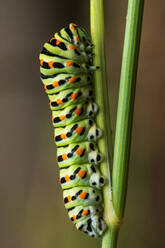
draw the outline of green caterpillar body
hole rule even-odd
[[[97,111],[97,106],[95,103],[89,102],[81,102],[81,103],[74,105],[69,106],[61,110],[56,111],[52,111],[52,118],[53,126],[56,127],[65,126],[70,124],[74,122],[79,122],[77,121],[83,120],[90,117],[94,117],[94,116]]]
[[[79,186],[89,186],[94,187],[100,189],[104,184],[104,179],[101,174],[97,166],[88,163],[86,164],[78,164],[80,165],[75,164],[66,168],[60,170],[60,181],[62,189],[66,189]]]
[[[77,123],[73,123],[65,127],[55,128],[54,131],[54,138],[57,146],[63,146],[67,145],[71,143],[86,141],[96,141],[101,135],[101,130],[97,128],[95,122],[91,119],[87,119],[85,120],[80,121]]]
[[[92,87],[89,85],[88,85],[85,87],[72,89],[68,89],[52,95],[48,95],[50,102],[50,107],[52,111],[54,110],[58,110],[62,108],[64,108],[70,105],[74,104],[78,104],[85,100],[84,99],[84,97],[87,101],[90,99],[92,99],[93,91],[92,92]]]
[[[67,26],[69,27],[64,28],[47,42],[44,46],[40,56],[40,65],[41,79],[44,85],[45,90],[48,95],[50,108],[52,111],[52,121],[54,128],[54,137],[57,147],[57,159],[60,170],[60,183],[63,190],[63,200],[71,220],[75,225],[77,229],[86,233],[92,237],[100,237],[106,229],[106,225],[102,217],[103,211],[102,191],[101,190],[104,184],[104,178],[101,174],[99,167],[102,157],[97,148],[97,141],[101,136],[101,130],[96,126],[94,118],[98,111],[97,103],[95,103],[92,88],[92,72],[98,68],[92,65],[92,48],[93,46],[87,33],[76,25],[72,23]]]

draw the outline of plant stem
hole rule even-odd
[[[103,189],[104,207],[104,218],[108,226],[107,230],[103,236],[103,240],[102,247],[110,247],[110,240],[114,240],[115,244],[115,238],[116,228],[113,229],[113,232],[111,232],[111,227],[118,224],[118,220],[114,214],[112,202],[111,178],[110,173],[111,168],[112,170],[113,154],[113,147],[111,125],[110,118],[109,101],[107,80],[106,67],[105,47],[104,28],[104,17],[103,0],[91,0],[90,3],[91,28],[91,33],[92,41],[94,45],[94,65],[100,66],[100,70],[96,71],[94,77],[95,99],[99,107],[99,112],[96,118],[96,122],[98,126],[103,132],[102,138],[98,142],[98,146],[99,150],[102,154],[104,159],[100,167],[102,173],[106,181],[106,184]],[[113,245],[111,248],[117,247]]]
[[[104,235],[102,241],[102,248],[116,248],[117,246],[117,241],[119,229],[117,224],[117,226],[113,225],[111,225],[110,227]]]
[[[122,221],[124,213],[127,185],[128,166],[129,162],[133,113],[134,102],[138,59],[141,33],[142,19],[143,14],[144,0],[129,0],[124,46],[123,55],[121,75],[118,107],[115,144],[114,155],[114,162],[113,159],[113,148],[111,131],[109,106],[106,67],[105,49],[104,28],[104,19],[103,0],[90,0],[91,9],[91,34],[93,43],[95,44],[94,49],[95,58],[94,59],[94,64],[98,65],[102,68],[95,73],[95,81],[94,85],[95,89],[95,97],[99,107],[99,112],[96,119],[97,125],[104,131],[103,138],[99,140],[98,145],[100,152],[104,155],[104,160],[101,165],[101,171],[105,178],[107,183],[103,190],[104,202],[105,207],[104,214],[104,218],[108,226],[107,230],[103,236],[102,248],[113,248],[117,247],[117,239],[120,221]],[[113,173],[112,177],[113,193],[113,205],[112,205],[111,182],[110,170],[112,170],[112,160],[113,162]]]
[[[113,204],[115,212],[119,219],[122,221],[124,214],[127,186],[128,169],[130,153],[133,113],[135,94],[136,79],[137,71],[140,42],[142,23],[143,10],[144,4],[144,0],[128,0],[128,7],[126,27],[124,45],[123,53],[121,74],[118,106],[116,127],[115,144],[114,150],[113,171],[112,177],[113,199]]]

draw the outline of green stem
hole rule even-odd
[[[130,153],[133,113],[135,94],[136,79],[137,71],[140,42],[142,23],[143,10],[144,4],[144,0],[128,0],[128,7],[126,27],[124,44],[122,64],[120,84],[119,96],[117,118],[116,126],[115,145],[114,149],[113,172],[112,176],[113,198],[113,204],[115,212],[119,219],[122,221],[124,214],[127,186],[128,169]]]
[[[110,231],[114,224],[115,226],[118,224],[118,220],[114,214],[112,202],[112,198],[111,179],[110,170],[112,169],[113,155],[113,150],[111,124],[110,120],[109,101],[107,80],[106,67],[105,47],[104,26],[104,17],[103,0],[91,0],[90,3],[91,28],[91,34],[92,40],[94,47],[93,51],[95,55],[94,58],[94,65],[100,66],[100,70],[96,71],[94,77],[95,99],[99,107],[99,111],[96,118],[96,122],[98,126],[103,132],[102,138],[98,142],[98,146],[99,150],[102,154],[104,159],[100,167],[102,173],[106,180],[106,184],[103,189],[104,205],[104,218],[108,226],[107,230],[103,236],[103,240],[102,247],[110,247],[110,240],[114,240],[116,239],[110,236],[115,236],[115,232],[116,228],[113,229],[113,232]],[[114,244],[111,248],[115,247]]]
[[[117,241],[119,229],[118,226],[112,225],[111,226],[104,235],[102,241],[102,248],[117,248]]]
[[[104,131],[103,138],[99,140],[98,145],[100,152],[104,155],[104,160],[101,165],[101,171],[105,178],[107,183],[103,190],[104,202],[105,207],[104,214],[104,218],[108,226],[107,230],[103,236],[102,248],[113,248],[117,247],[117,240],[119,225],[122,220],[124,213],[126,195],[127,185],[128,166],[129,162],[133,113],[135,93],[136,79],[138,59],[141,31],[144,0],[129,0],[124,46],[122,65],[120,87],[118,108],[116,129],[116,133],[114,155],[114,162],[113,159],[113,148],[111,130],[107,82],[105,50],[104,29],[104,19],[103,0],[90,0],[91,9],[91,34],[93,43],[95,44],[94,49],[95,58],[94,59],[94,64],[100,66],[101,70],[98,70],[95,74],[95,85],[94,83],[96,101],[99,106],[99,112],[96,121],[98,126]],[[112,170],[112,160],[113,162],[113,173],[112,177],[113,193],[113,205],[112,205],[111,182],[110,170]]]

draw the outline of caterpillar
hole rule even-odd
[[[94,100],[92,85],[92,76],[94,71],[99,68],[92,65],[92,60],[93,56],[92,51],[93,46],[91,42],[90,38],[84,29],[80,28],[75,24],[71,23],[67,27],[62,29],[52,37],[44,45],[39,57],[40,61],[40,65],[41,79],[44,85],[45,90],[48,95],[50,108],[52,111],[52,121],[54,128],[54,138],[57,148],[57,160],[60,171],[60,183],[63,190],[63,199],[65,207],[68,211],[69,217],[79,231],[82,231],[92,237],[101,237],[107,227],[102,217],[103,211],[102,188],[105,182],[104,178],[101,174],[99,167],[102,157],[97,148],[97,140],[101,137],[102,133],[100,129],[96,127],[95,118],[98,111],[98,107]]]

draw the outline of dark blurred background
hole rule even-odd
[[[77,232],[69,220],[63,205],[61,190],[58,183],[58,168],[55,160],[56,150],[53,139],[53,130],[51,122],[51,115],[48,105],[48,100],[40,81],[38,55],[43,44],[54,33],[70,22],[74,22],[89,30],[89,1],[78,1],[74,0],[66,1],[49,0],[45,1],[19,0],[1,0],[0,15],[0,27],[1,33],[0,46],[1,78],[0,103],[1,112],[0,131],[1,135],[0,144],[0,200],[0,247],[7,248],[35,248],[96,247],[100,248],[100,239],[95,240]],[[164,194],[165,179],[164,175],[165,147],[164,131],[165,123],[165,113],[164,109],[165,99],[165,70],[164,66],[165,52],[165,0],[151,0],[146,2],[145,7],[137,83],[131,158],[130,163],[129,185],[125,218],[120,234],[119,247],[141,248],[165,247],[164,226],[165,221],[164,212],[165,199]],[[127,1],[105,0],[105,20],[108,72],[112,118],[114,127],[116,113],[122,52],[127,6]]]

